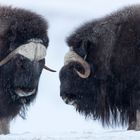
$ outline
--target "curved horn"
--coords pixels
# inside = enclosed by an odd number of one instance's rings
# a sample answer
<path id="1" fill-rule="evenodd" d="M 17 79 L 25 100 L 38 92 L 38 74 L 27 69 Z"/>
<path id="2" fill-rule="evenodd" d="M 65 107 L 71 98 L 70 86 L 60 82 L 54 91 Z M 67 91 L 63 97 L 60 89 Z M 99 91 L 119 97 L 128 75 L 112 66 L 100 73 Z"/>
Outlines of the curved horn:
<path id="1" fill-rule="evenodd" d="M 66 54 L 64 60 L 64 65 L 66 65 L 70 63 L 71 62 L 78 62 L 80 65 L 81 63 L 81 65 L 84 69 L 84 74 L 83 74 L 80 72 L 76 70 L 75 70 L 78 75 L 82 78 L 88 78 L 91 72 L 90 65 L 80 56 L 72 50 L 71 50 L 67 53 Z"/>
<path id="2" fill-rule="evenodd" d="M 46 66 L 44 66 L 44 69 L 52 72 L 56 72 L 56 71 Z"/>

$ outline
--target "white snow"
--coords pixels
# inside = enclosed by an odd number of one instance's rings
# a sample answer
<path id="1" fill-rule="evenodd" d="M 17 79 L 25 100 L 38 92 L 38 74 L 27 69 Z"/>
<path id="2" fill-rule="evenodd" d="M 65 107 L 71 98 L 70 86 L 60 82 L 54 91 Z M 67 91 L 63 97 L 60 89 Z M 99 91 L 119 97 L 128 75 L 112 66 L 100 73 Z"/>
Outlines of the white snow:
<path id="1" fill-rule="evenodd" d="M 130 132 L 126 131 L 114 130 L 116 131 L 103 131 L 99 132 L 89 131 L 80 131 L 82 132 L 76 131 L 62 132 L 56 133 L 58 132 L 46 133 L 31 133 L 27 132 L 22 134 L 12 134 L 5 136 L 4 135 L 0 136 L 0 140 L 125 140 L 139 140 L 140 138 L 140 134 L 139 132 L 129 131 Z"/>
<path id="2" fill-rule="evenodd" d="M 140 132 L 132 131 L 126 131 L 126 128 L 114 128 L 106 129 L 101 126 L 101 124 L 96 121 L 90 119 L 86 119 L 78 113 L 75 110 L 73 106 L 66 105 L 62 100 L 59 95 L 59 88 L 60 84 L 59 79 L 59 71 L 63 64 L 63 58 L 68 48 L 65 42 L 66 37 L 77 27 L 88 21 L 92 19 L 98 18 L 107 14 L 121 7 L 135 3 L 140 3 L 140 0 L 76 0 L 27 0 L 0 0 L 0 5 L 11 5 L 14 7 L 20 7 L 34 11 L 44 16 L 48 20 L 49 26 L 49 37 L 50 41 L 48 50 L 47 51 L 46 64 L 50 67 L 57 70 L 57 73 L 51 73 L 44 70 L 40 81 L 39 92 L 36 101 L 32 104 L 27 113 L 27 119 L 23 120 L 18 116 L 11 124 L 11 134 L 5 136 L 3 135 L 0 136 L 0 140 L 95 140 L 107 140 L 111 139 L 116 140 L 136 140 L 140 139 Z"/>

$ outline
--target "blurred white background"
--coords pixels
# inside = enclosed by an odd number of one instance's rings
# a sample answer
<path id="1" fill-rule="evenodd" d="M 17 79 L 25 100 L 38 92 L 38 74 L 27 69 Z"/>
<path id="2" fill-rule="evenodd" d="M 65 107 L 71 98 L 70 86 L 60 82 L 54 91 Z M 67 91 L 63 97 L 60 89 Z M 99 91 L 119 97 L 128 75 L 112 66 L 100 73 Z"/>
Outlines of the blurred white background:
<path id="1" fill-rule="evenodd" d="M 10 5 L 14 7 L 20 7 L 34 11 L 42 15 L 48 21 L 49 25 L 49 37 L 50 41 L 46 59 L 46 64 L 51 67 L 57 70 L 57 73 L 51 73 L 44 70 L 41 77 L 39 88 L 39 92 L 35 102 L 30 106 L 27 115 L 27 119 L 23 120 L 18 116 L 11 124 L 11 133 L 32 132 L 36 132 L 41 131 L 45 132 L 54 131 L 80 131 L 87 130 L 96 131 L 100 130 L 100 131 L 104 130 L 101 125 L 101 124 L 95 121 L 89 119 L 85 119 L 83 116 L 76 112 L 73 106 L 66 105 L 62 100 L 59 95 L 59 88 L 60 84 L 59 79 L 59 71 L 63 64 L 63 59 L 64 55 L 68 49 L 68 48 L 65 42 L 66 37 L 77 27 L 90 20 L 101 17 L 111 12 L 116 10 L 121 7 L 130 5 L 140 3 L 140 0 L 37 0 L 0 0 L 0 5 Z"/>

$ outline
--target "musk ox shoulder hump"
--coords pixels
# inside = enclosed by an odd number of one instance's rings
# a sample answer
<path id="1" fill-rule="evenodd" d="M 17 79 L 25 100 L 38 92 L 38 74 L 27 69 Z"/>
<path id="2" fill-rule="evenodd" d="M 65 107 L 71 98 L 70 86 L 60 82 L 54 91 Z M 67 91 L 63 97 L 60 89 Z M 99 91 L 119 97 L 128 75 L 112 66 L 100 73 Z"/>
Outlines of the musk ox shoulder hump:
<path id="1" fill-rule="evenodd" d="M 91 21 L 85 23 L 72 32 L 72 34 L 66 38 L 66 43 L 67 41 L 68 46 L 74 46 L 80 43 L 81 40 L 86 40 L 86 39 L 94 41 L 93 40 L 97 41 L 96 40 L 96 37 L 101 36 L 102 36 L 103 31 L 101 30 L 104 29 L 103 26 L 107 26 L 111 29 L 109 26 L 113 25 L 115 26 L 113 31 L 111 32 L 116 32 L 114 31 L 120 24 L 125 23 L 126 23 L 130 24 L 138 20 L 140 21 L 140 5 L 132 5 L 134 6 L 129 6 L 121 8 L 122 9 L 116 10 L 116 11 L 106 15 L 100 18 L 94 19 Z"/>

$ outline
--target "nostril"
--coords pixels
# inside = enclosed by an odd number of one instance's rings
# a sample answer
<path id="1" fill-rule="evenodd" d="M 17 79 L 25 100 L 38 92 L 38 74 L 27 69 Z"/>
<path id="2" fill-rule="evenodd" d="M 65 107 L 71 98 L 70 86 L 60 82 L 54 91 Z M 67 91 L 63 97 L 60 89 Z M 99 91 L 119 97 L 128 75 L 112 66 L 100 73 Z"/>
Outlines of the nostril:
<path id="1" fill-rule="evenodd" d="M 64 92 L 66 93 L 62 93 L 59 95 L 63 98 L 62 99 L 68 98 L 66 99 L 72 100 L 76 99 L 76 95 L 71 93 L 68 93 Z"/>
<path id="2" fill-rule="evenodd" d="M 71 100 L 75 99 L 76 97 L 77 96 L 73 94 L 70 94 L 66 96 Z"/>

